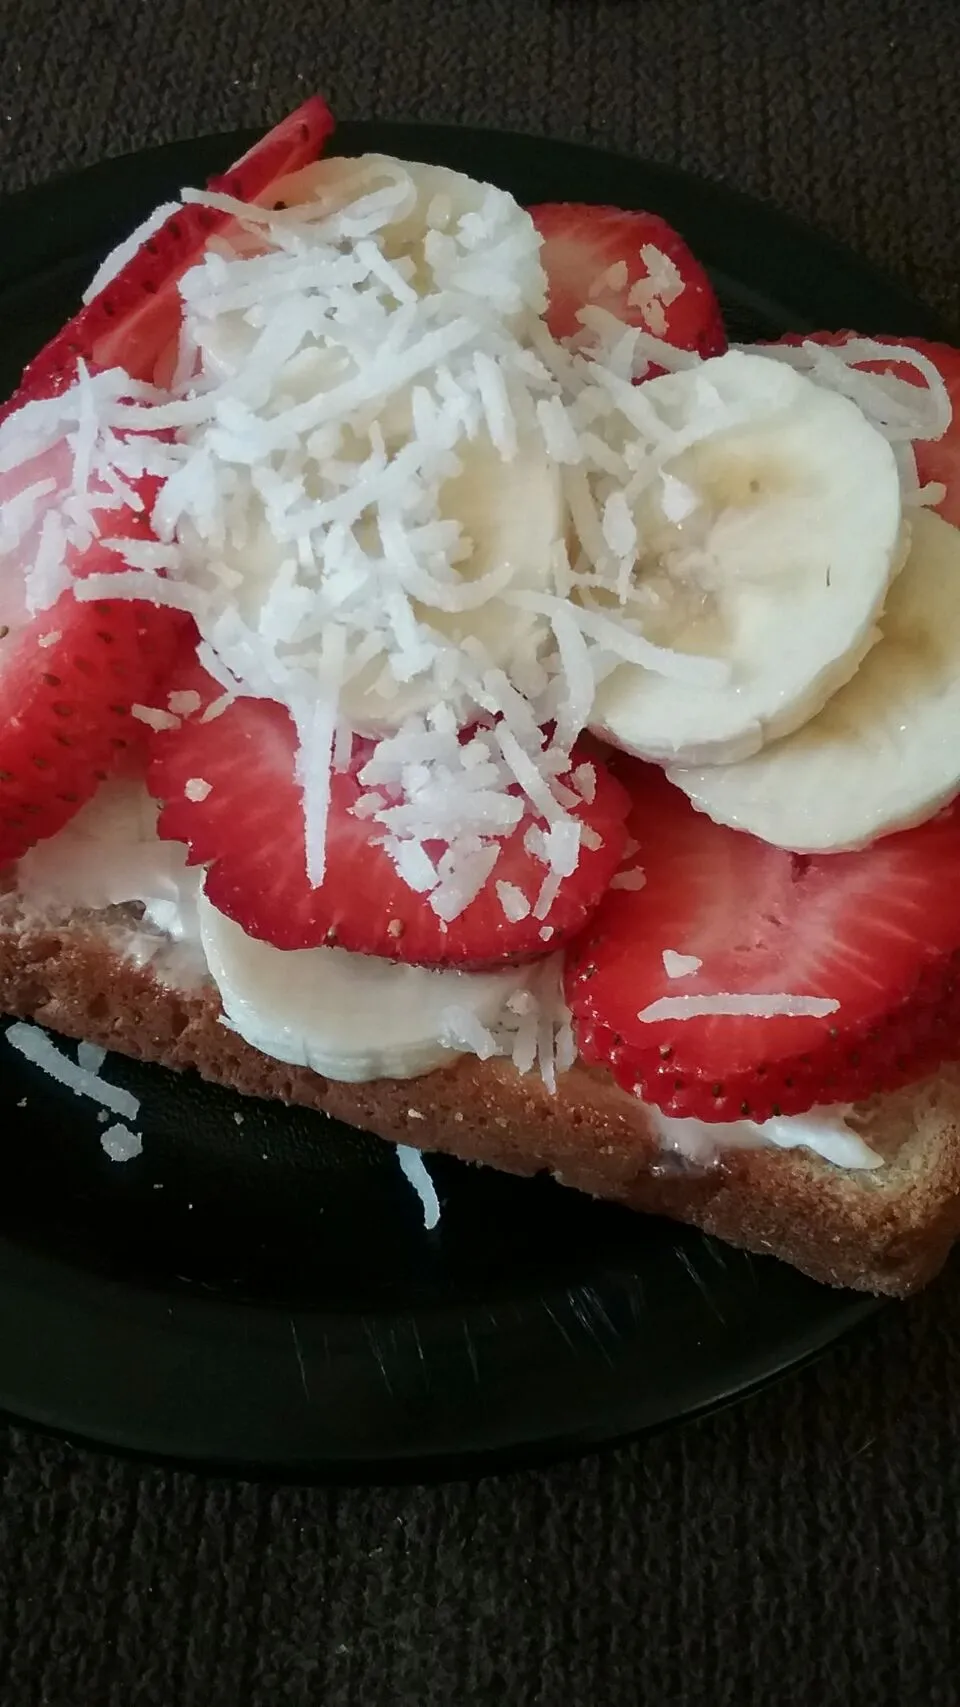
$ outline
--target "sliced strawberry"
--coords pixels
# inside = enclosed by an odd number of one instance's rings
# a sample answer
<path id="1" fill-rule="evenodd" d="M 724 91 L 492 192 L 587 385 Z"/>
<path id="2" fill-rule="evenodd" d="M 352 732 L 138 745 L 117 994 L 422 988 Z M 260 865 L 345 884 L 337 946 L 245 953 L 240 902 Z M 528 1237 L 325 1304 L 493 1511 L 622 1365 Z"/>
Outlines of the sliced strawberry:
<path id="1" fill-rule="evenodd" d="M 586 1059 L 609 1063 L 622 1086 L 674 1116 L 720 1121 L 802 1112 L 816 1104 L 857 1099 L 916 1079 L 958 1053 L 960 1013 L 960 803 L 915 830 L 892 836 L 861 852 L 809 858 L 776 849 L 700 816 L 657 768 L 629 761 L 615 768 L 633 796 L 628 831 L 639 845 L 635 860 L 647 877 L 642 889 L 612 888 L 569 958 L 566 990 Z M 637 1015 L 662 998 L 721 995 L 805 995 L 839 1002 L 838 1010 L 823 1018 L 714 1015 L 644 1021 Z M 668 977 L 662 956 L 670 950 L 697 958 L 702 966 L 685 977 Z"/>
<path id="2" fill-rule="evenodd" d="M 55 395 L 73 379 L 79 357 L 98 369 L 120 365 L 135 379 L 152 380 L 158 359 L 176 336 L 181 311 L 176 281 L 199 258 L 210 235 L 230 227 L 230 216 L 202 206 L 185 205 L 148 239 L 117 276 L 29 362 L 16 394 L 0 412 L 0 419 L 30 399 Z M 322 98 L 314 96 L 273 129 L 225 174 L 212 178 L 209 188 L 246 201 L 265 200 L 272 184 L 318 157 L 335 125 Z"/>
<path id="3" fill-rule="evenodd" d="M 145 725 L 132 715 L 132 705 L 148 700 L 168 671 L 192 628 L 192 620 L 170 609 L 130 599 L 78 601 L 69 587 L 51 607 L 15 631 L 0 630 L 0 865 L 20 857 L 29 846 L 59 830 L 92 795 L 98 785 L 142 741 Z M 73 567 L 77 576 L 123 568 L 122 558 L 95 543 Z M 149 537 L 149 525 L 140 514 L 110 513 L 110 534 L 116 537 Z"/>
<path id="4" fill-rule="evenodd" d="M 143 734 L 143 725 L 132 716 L 131 704 L 147 700 L 171 664 L 192 622 L 172 610 L 125 599 L 80 603 L 69 590 L 32 622 L 26 620 L 17 575 L 6 563 L 0 626 L 0 863 L 19 857 L 28 846 L 60 829 Z M 118 364 L 136 378 L 152 378 L 159 358 L 175 335 L 180 315 L 176 281 L 201 252 L 209 235 L 230 223 L 226 215 L 190 205 L 171 217 L 117 276 L 29 365 L 17 393 L 0 412 L 0 420 L 27 402 L 56 395 L 72 382 L 81 356 L 94 369 Z M 268 135 L 211 187 L 248 200 L 264 196 L 273 183 L 317 156 L 333 126 L 324 102 L 315 97 Z M 64 491 L 61 446 L 54 450 L 0 481 L 0 503 L 7 503 L 34 480 L 52 475 Z M 68 566 L 76 577 L 124 568 L 122 557 L 96 544 Z M 109 537 L 151 538 L 145 515 L 110 512 L 103 524 Z M 22 549 L 36 549 L 40 530 L 35 528 Z M 145 489 L 140 495 L 148 512 L 151 496 Z"/>
<path id="5" fill-rule="evenodd" d="M 251 202 L 263 199 L 272 184 L 318 159 L 335 128 L 335 121 L 325 100 L 319 95 L 313 95 L 266 133 L 225 173 L 211 178 L 208 187 L 213 191 L 229 195 L 240 201 Z"/>
<path id="6" fill-rule="evenodd" d="M 953 408 L 953 418 L 944 435 L 938 440 L 917 440 L 914 445 L 920 483 L 941 482 L 946 489 L 945 498 L 934 507 L 951 525 L 960 526 L 960 351 L 944 343 L 892 336 L 870 339 L 874 343 L 906 346 L 924 356 L 936 367 L 946 385 Z M 868 372 L 887 372 L 920 387 L 925 383 L 916 368 L 905 362 L 875 360 L 856 364 Z M 780 342 L 796 344 L 809 341 L 829 346 L 841 346 L 861 334 L 848 331 L 789 335 Z"/>
<path id="7" fill-rule="evenodd" d="M 588 204 L 541 204 L 529 210 L 543 241 L 541 257 L 547 275 L 549 298 L 546 321 L 555 338 L 569 338 L 583 329 L 576 315 L 587 305 L 603 308 L 628 325 L 639 327 L 678 348 L 693 350 L 705 357 L 722 354 L 727 345 L 720 308 L 707 274 L 677 232 L 656 214 Z M 665 286 L 658 287 L 663 266 L 666 259 Z"/>
<path id="8" fill-rule="evenodd" d="M 619 785 L 598 765 L 595 799 L 577 813 L 603 840 L 595 851 L 582 849 L 576 872 L 565 880 L 546 916 L 508 922 L 495 889 L 496 881 L 511 882 L 535 904 L 546 868 L 524 849 L 523 838 L 534 819 L 527 817 L 507 840 L 490 881 L 459 916 L 445 928 L 423 895 L 409 889 L 380 845 L 383 827 L 351 810 L 365 791 L 353 770 L 332 775 L 324 882 L 316 889 L 307 881 L 301 791 L 295 777 L 296 737 L 287 711 L 270 701 L 241 698 L 207 723 L 196 713 L 177 731 L 152 735 L 148 787 L 163 804 L 159 820 L 160 836 L 189 843 L 192 863 L 210 863 L 205 889 L 212 903 L 251 934 L 286 950 L 328 944 L 411 964 L 480 966 L 544 955 L 580 929 L 602 895 L 622 855 L 627 797 Z M 194 669 L 176 681 L 176 689 L 199 688 L 207 702 L 220 691 Z"/>

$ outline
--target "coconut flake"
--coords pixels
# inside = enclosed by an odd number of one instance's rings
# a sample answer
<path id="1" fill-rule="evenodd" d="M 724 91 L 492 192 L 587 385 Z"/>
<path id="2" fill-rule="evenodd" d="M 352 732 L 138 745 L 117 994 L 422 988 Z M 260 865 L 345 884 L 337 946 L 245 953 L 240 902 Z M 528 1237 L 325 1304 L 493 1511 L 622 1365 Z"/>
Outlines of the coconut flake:
<path id="1" fill-rule="evenodd" d="M 636 867 L 632 869 L 618 871 L 611 880 L 609 887 L 616 890 L 637 891 L 644 889 L 646 882 L 646 876 L 642 868 Z"/>
<path id="2" fill-rule="evenodd" d="M 558 870 L 554 869 L 548 872 L 541 885 L 533 910 L 535 918 L 544 919 L 552 909 L 563 881 L 563 874 Z"/>
<path id="3" fill-rule="evenodd" d="M 97 1074 L 61 1052 L 42 1029 L 26 1022 L 16 1021 L 6 1029 L 6 1041 L 34 1065 L 47 1073 L 59 1084 L 80 1096 L 86 1097 L 122 1116 L 135 1121 L 140 1107 L 138 1099 L 123 1089 L 99 1078 Z"/>
<path id="4" fill-rule="evenodd" d="M 579 464 L 583 458 L 583 451 L 580 439 L 561 397 L 553 395 L 538 401 L 536 407 L 537 419 L 543 434 L 545 447 L 552 461 L 572 466 Z"/>
<path id="5" fill-rule="evenodd" d="M 82 602 L 93 602 L 104 599 L 125 598 L 138 599 L 200 616 L 206 602 L 201 590 L 179 581 L 169 580 L 150 570 L 131 569 L 105 573 L 94 572 L 72 583 L 74 597 Z M 111 543 L 119 550 L 124 542 L 118 540 Z"/>
<path id="6" fill-rule="evenodd" d="M 492 358 L 481 350 L 474 356 L 474 367 L 487 426 L 491 440 L 504 461 L 512 461 L 517 452 L 517 429 L 502 370 Z"/>
<path id="7" fill-rule="evenodd" d="M 940 439 L 948 429 L 954 412 L 948 388 L 935 363 L 923 352 L 905 344 L 887 343 L 866 338 L 851 338 L 840 344 L 823 345 L 807 339 L 800 345 L 760 345 L 753 351 L 796 368 L 819 384 L 850 397 L 873 424 L 895 445 L 907 441 Z M 918 385 L 892 374 L 863 371 L 865 364 L 908 365 L 920 376 Z"/>
<path id="8" fill-rule="evenodd" d="M 100 1145 L 111 1161 L 121 1163 L 137 1157 L 142 1153 L 143 1146 L 141 1136 L 120 1122 L 109 1125 L 100 1135 Z"/>
<path id="9" fill-rule="evenodd" d="M 511 922 L 519 922 L 530 914 L 530 903 L 523 891 L 515 884 L 505 881 L 497 881 L 496 890 L 505 917 Z"/>
<path id="10" fill-rule="evenodd" d="M 587 761 L 572 769 L 571 779 L 578 792 L 585 803 L 592 804 L 596 796 L 597 775 L 595 766 Z"/>
<path id="11" fill-rule="evenodd" d="M 182 718 L 188 718 L 193 715 L 199 710 L 202 703 L 200 694 L 194 690 L 180 690 L 169 693 L 167 703 L 170 713 Z"/>
<path id="12" fill-rule="evenodd" d="M 763 1018 L 794 1017 L 824 1018 L 838 1010 L 839 1002 L 834 1000 L 787 994 L 745 994 L 720 993 L 713 995 L 662 997 L 638 1012 L 637 1016 L 641 1021 L 682 1020 L 704 1016 L 745 1016 Z"/>
<path id="13" fill-rule="evenodd" d="M 637 546 L 637 529 L 623 491 L 615 489 L 608 497 L 604 506 L 602 521 L 602 529 L 605 541 L 610 550 L 619 558 L 635 558 Z"/>
<path id="14" fill-rule="evenodd" d="M 135 703 L 130 708 L 132 716 L 157 732 L 174 730 L 181 727 L 181 721 L 179 717 L 161 708 Z"/>
<path id="15" fill-rule="evenodd" d="M 662 958 L 664 969 L 668 977 L 672 979 L 687 977 L 699 971 L 703 963 L 698 957 L 681 953 L 667 948 L 662 953 Z"/>
<path id="16" fill-rule="evenodd" d="M 397 1157 L 401 1170 L 422 1204 L 425 1231 L 431 1231 L 439 1224 L 441 1209 L 435 1187 L 420 1151 L 408 1145 L 397 1145 Z M 408 1114 L 412 1117 L 417 1113 L 411 1109 Z"/>
<path id="17" fill-rule="evenodd" d="M 384 844 L 385 850 L 393 861 L 402 880 L 413 892 L 422 893 L 434 890 L 438 882 L 438 871 L 421 843 L 415 839 L 403 840 L 388 838 Z"/>
<path id="18" fill-rule="evenodd" d="M 714 687 L 724 685 L 729 678 L 729 666 L 722 660 L 699 655 L 683 653 L 658 646 L 647 640 L 625 620 L 616 620 L 570 602 L 566 607 L 583 633 L 619 658 L 664 676 L 694 686 Z M 561 602 L 544 595 L 519 591 L 508 595 L 506 601 L 522 609 L 536 610 L 550 616 Z"/>

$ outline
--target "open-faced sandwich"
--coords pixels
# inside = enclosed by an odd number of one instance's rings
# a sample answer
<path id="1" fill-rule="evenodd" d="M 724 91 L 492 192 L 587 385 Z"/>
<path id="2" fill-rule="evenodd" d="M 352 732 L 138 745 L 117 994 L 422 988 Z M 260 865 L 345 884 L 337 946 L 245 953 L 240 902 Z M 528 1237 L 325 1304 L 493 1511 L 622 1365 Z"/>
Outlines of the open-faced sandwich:
<path id="1" fill-rule="evenodd" d="M 950 348 L 836 333 L 730 349 L 710 282 L 681 239 L 654 214 L 566 205 L 522 209 L 508 193 L 435 165 L 322 155 L 333 121 L 314 99 L 205 190 L 184 191 L 107 260 L 78 315 L 29 365 L 0 422 L 0 1011 L 68 1036 L 326 1112 L 389 1139 L 527 1174 L 543 1169 L 584 1192 L 679 1218 L 836 1283 L 906 1293 L 941 1266 L 960 1223 L 960 483 L 952 405 L 960 359 Z"/>

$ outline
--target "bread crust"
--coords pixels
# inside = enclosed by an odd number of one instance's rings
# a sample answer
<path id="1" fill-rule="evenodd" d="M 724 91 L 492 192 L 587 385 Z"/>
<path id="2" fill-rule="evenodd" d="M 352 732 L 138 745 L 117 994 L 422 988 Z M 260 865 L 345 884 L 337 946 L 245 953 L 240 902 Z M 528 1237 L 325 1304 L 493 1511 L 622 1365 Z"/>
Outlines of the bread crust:
<path id="1" fill-rule="evenodd" d="M 927 1282 L 941 1267 L 960 1228 L 960 1071 L 863 1106 L 869 1142 L 886 1157 L 883 1169 L 842 1170 L 803 1150 L 729 1149 L 710 1164 L 695 1166 L 663 1151 L 642 1105 L 618 1089 L 608 1073 L 578 1065 L 563 1077 L 553 1097 L 534 1072 L 521 1077 L 509 1062 L 463 1057 L 419 1079 L 346 1085 L 273 1060 L 249 1046 L 222 1023 L 219 997 L 211 981 L 175 988 L 123 952 L 117 919 L 97 913 L 60 921 L 23 917 L 14 893 L 0 898 L 0 1011 L 174 1070 L 195 1069 L 204 1078 L 249 1095 L 303 1105 L 385 1138 L 527 1176 L 546 1169 L 562 1183 L 601 1198 L 689 1223 L 734 1245 L 783 1258 L 820 1282 L 903 1296 Z"/>

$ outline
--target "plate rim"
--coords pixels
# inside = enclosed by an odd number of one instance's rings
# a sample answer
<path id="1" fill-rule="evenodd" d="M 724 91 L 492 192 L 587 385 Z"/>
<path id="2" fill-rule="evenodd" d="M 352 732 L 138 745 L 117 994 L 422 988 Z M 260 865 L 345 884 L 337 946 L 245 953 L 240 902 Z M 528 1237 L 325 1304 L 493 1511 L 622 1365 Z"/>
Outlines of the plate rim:
<path id="1" fill-rule="evenodd" d="M 168 1463 L 237 1476 L 254 1474 L 276 1480 L 360 1483 L 448 1478 L 524 1467 L 610 1446 L 684 1422 L 696 1420 L 764 1390 L 779 1379 L 808 1365 L 883 1309 L 887 1300 L 863 1294 L 836 1292 L 830 1307 L 783 1362 L 775 1351 L 768 1354 L 765 1366 L 744 1378 L 734 1375 L 711 1395 L 658 1420 L 612 1430 L 600 1414 L 576 1430 L 477 1449 L 425 1455 L 412 1443 L 395 1444 L 391 1452 L 306 1459 L 251 1459 L 228 1452 L 211 1456 L 180 1448 L 169 1451 L 143 1440 L 143 1429 L 104 1432 L 76 1429 L 21 1405 L 9 1414 L 65 1439 L 154 1463 Z M 940 314 L 839 240 L 794 215 L 741 190 L 669 163 L 588 143 L 481 127 L 368 120 L 340 124 L 330 151 L 336 153 L 338 140 L 352 153 L 377 145 L 410 154 L 400 139 L 422 142 L 441 156 L 449 142 L 455 148 L 515 147 L 558 162 L 577 160 L 583 166 L 600 160 L 607 169 L 638 175 L 647 185 L 656 184 L 673 196 L 713 197 L 721 209 L 734 211 L 738 220 L 760 222 L 791 248 L 826 258 L 827 266 L 839 268 L 913 325 L 915 337 L 950 338 Z M 245 129 L 147 146 L 68 171 L 0 197 L 0 212 L 28 217 L 43 228 L 40 262 L 22 257 L 22 245 L 12 245 L 6 260 L 0 259 L 0 293 L 6 293 L 79 258 L 81 251 L 57 216 L 65 198 L 82 207 L 85 191 L 136 175 L 146 159 L 159 171 L 201 151 L 226 160 L 261 134 Z M 209 1325 L 223 1309 L 275 1315 L 279 1307 L 242 1305 L 219 1299 L 181 1299 Z M 139 1289 L 118 1279 L 85 1275 L 91 1285 L 135 1295 Z M 65 1277 L 74 1272 L 66 1261 L 45 1260 Z M 6 1268 L 12 1241 L 2 1240 L 0 1275 Z M 104 231 L 102 212 L 92 216 Z"/>
<path id="2" fill-rule="evenodd" d="M 350 154 L 373 149 L 375 136 L 386 131 L 404 137 L 425 139 L 430 148 L 466 140 L 470 147 L 513 145 L 527 152 L 565 154 L 570 162 L 589 159 L 628 170 L 638 169 L 677 195 L 710 193 L 723 206 L 741 217 L 762 216 L 785 240 L 809 250 L 812 245 L 888 301 L 895 316 L 902 310 L 911 320 L 925 325 L 911 335 L 947 341 L 954 335 L 944 316 L 885 268 L 863 257 L 854 247 L 794 213 L 727 182 L 668 162 L 586 141 L 493 127 L 435 123 L 430 120 L 338 120 L 328 152 L 335 155 L 344 139 Z M 242 127 L 235 130 L 201 134 L 113 154 L 78 167 L 67 168 L 39 182 L 0 195 L 0 212 L 16 214 L 16 208 L 55 202 L 74 187 L 136 171 L 146 156 L 162 166 L 198 149 L 226 155 L 247 149 L 264 133 L 258 128 Z M 15 279 L 15 271 L 8 278 L 0 252 L 0 290 Z M 53 248 L 50 259 L 55 263 L 59 253 Z"/>

